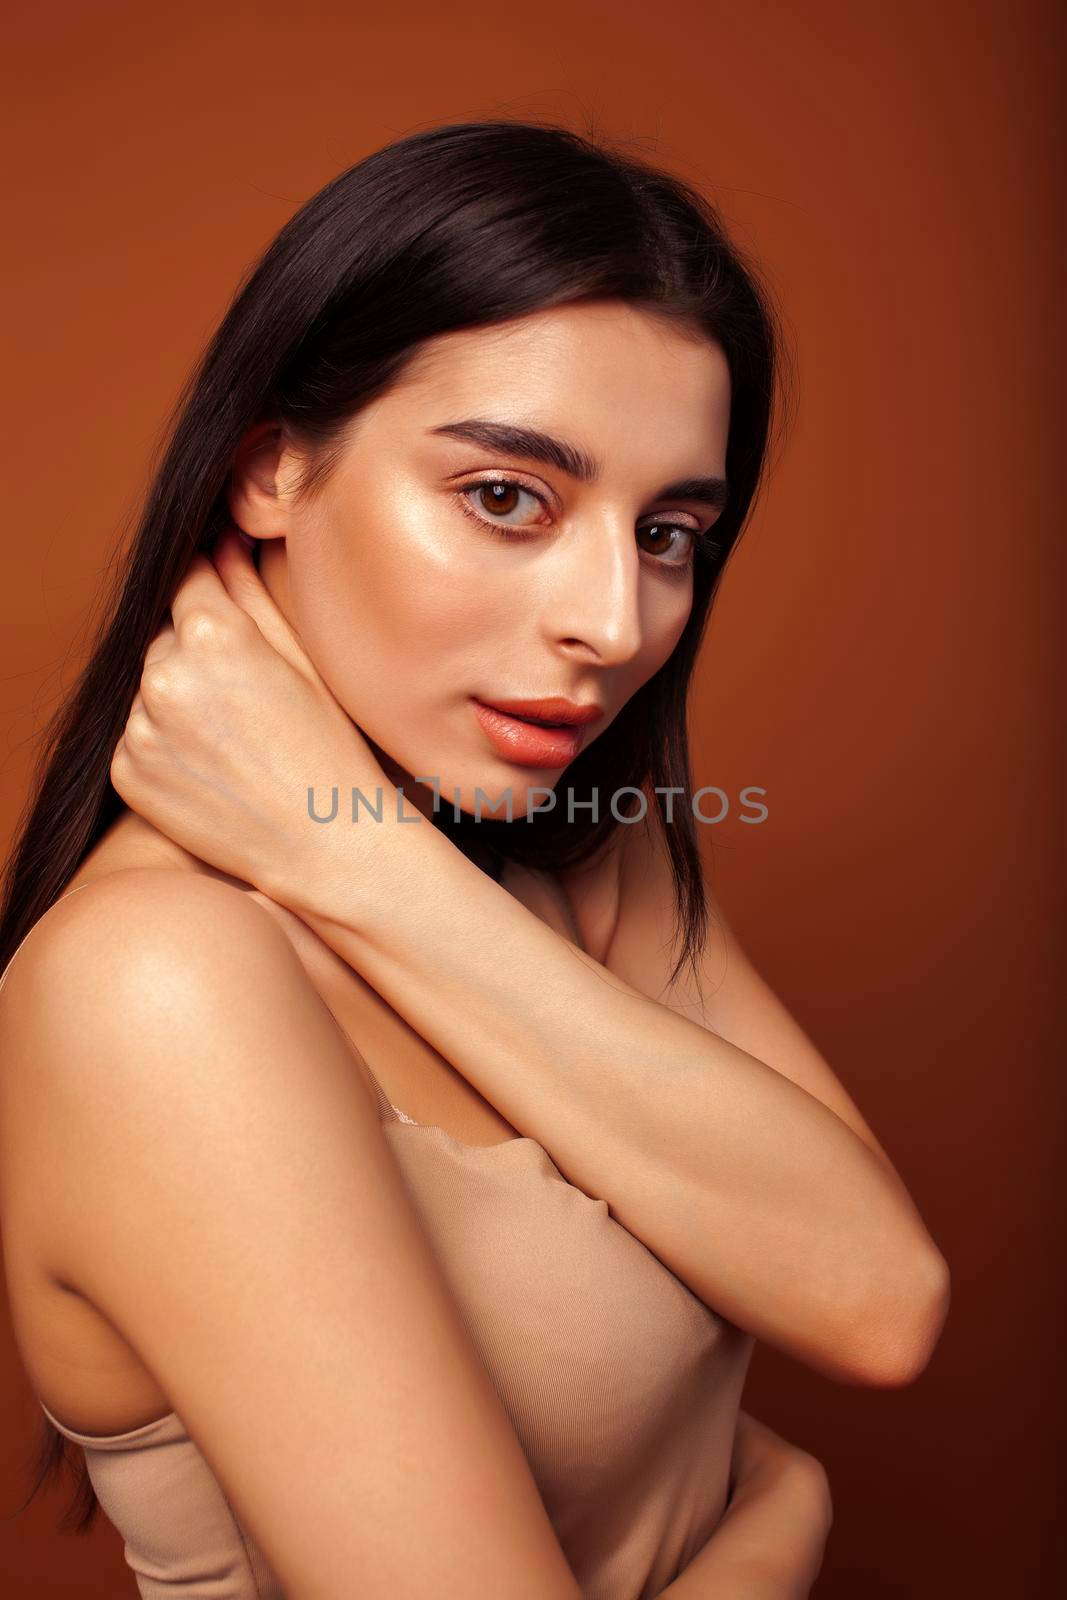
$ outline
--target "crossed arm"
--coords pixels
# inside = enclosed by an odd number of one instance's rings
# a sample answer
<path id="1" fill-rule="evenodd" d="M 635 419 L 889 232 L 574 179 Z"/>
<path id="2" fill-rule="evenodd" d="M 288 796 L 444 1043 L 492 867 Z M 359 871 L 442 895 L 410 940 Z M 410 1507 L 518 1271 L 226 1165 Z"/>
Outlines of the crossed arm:
<path id="1" fill-rule="evenodd" d="M 829 1068 L 746 962 L 723 920 L 728 976 L 705 1024 L 695 1020 L 696 995 L 682 983 L 665 1004 L 636 986 L 662 990 L 665 930 L 673 913 L 667 869 L 648 830 L 633 828 L 616 861 L 620 888 L 614 930 L 604 964 L 553 931 L 475 866 L 406 802 L 396 818 L 374 824 L 374 846 L 354 851 L 345 829 L 326 828 L 298 863 L 275 862 L 265 892 L 294 910 L 521 1131 L 543 1143 L 571 1182 L 608 1202 L 614 1215 L 718 1314 L 837 1381 L 891 1386 L 911 1381 L 926 1364 L 948 1310 L 948 1270 L 898 1175 Z M 703 974 L 716 987 L 722 953 L 710 943 Z M 744 1040 L 738 1045 L 713 1028 L 717 1022 Z"/>
<path id="2" fill-rule="evenodd" d="M 297 913 L 519 1129 L 542 1142 L 571 1181 L 609 1202 L 616 1217 L 721 1316 L 841 1382 L 907 1383 L 924 1367 L 948 1309 L 948 1270 L 891 1164 L 826 1063 L 748 963 L 722 918 L 701 969 L 713 998 L 706 1012 L 684 982 L 665 988 L 673 893 L 669 872 L 650 835 L 630 827 L 614 861 L 616 905 L 602 960 L 578 950 L 472 865 L 410 807 L 357 843 L 344 828 L 293 830 L 274 793 L 293 769 L 250 731 L 265 697 L 284 726 L 286 706 L 304 771 L 336 752 L 366 763 L 365 751 L 266 603 L 230 562 L 219 570 L 298 674 L 285 671 L 204 567 L 175 616 L 179 637 L 161 640 L 159 672 L 145 691 L 152 724 L 139 719 L 132 772 L 127 750 L 112 775 L 122 794 L 182 844 Z M 776 1476 L 741 1474 L 720 1530 L 667 1592 L 681 1600 L 732 1600 L 743 1565 L 748 1596 L 779 1600 L 806 1592 L 802 1570 L 825 1531 L 822 1503 L 802 1495 L 804 1514 Z M 784 1529 L 797 1546 L 790 1570 L 768 1568 L 769 1536 Z"/>
<path id="3" fill-rule="evenodd" d="M 408 801 L 382 821 L 322 828 L 295 810 L 294 773 L 350 771 L 385 776 L 362 735 L 331 694 L 234 539 L 195 564 L 171 604 L 172 623 L 153 641 L 125 733 L 112 765 L 112 781 L 132 806 L 177 841 L 295 912 L 518 1129 L 546 1146 L 567 1178 L 608 1203 L 620 1221 L 720 1316 L 838 1381 L 893 1385 L 911 1381 L 925 1366 L 948 1312 L 948 1269 L 897 1174 L 836 1079 L 727 938 L 727 971 L 714 1014 L 699 1021 L 681 989 L 662 1000 L 663 925 L 674 914 L 671 884 L 652 841 L 628 826 L 619 856 L 617 920 L 603 963 L 575 947 L 479 870 Z"/>

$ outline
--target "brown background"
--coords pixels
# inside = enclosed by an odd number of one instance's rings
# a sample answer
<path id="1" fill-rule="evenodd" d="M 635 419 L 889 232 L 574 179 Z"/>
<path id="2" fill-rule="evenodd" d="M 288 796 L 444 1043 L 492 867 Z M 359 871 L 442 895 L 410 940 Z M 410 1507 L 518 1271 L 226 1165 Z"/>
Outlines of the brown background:
<path id="1" fill-rule="evenodd" d="M 89 603 L 144 486 L 149 456 L 178 387 L 251 258 L 312 191 L 376 147 L 430 123 L 531 115 L 647 140 L 647 154 L 701 185 L 763 262 L 791 323 L 801 370 L 800 420 L 734 561 L 710 629 L 693 717 L 697 781 L 767 787 L 768 821 L 703 830 L 721 894 L 756 962 L 818 1043 L 889 1150 L 954 1273 L 950 1323 L 930 1366 L 913 1387 L 889 1393 L 839 1386 L 760 1348 L 745 1405 L 827 1463 L 836 1507 L 819 1598 L 1045 1594 L 1054 1508 L 1051 1422 L 1055 1369 L 1052 1161 L 1056 1060 L 1053 809 L 1054 389 L 1060 285 L 1054 279 L 1053 93 L 1059 44 L 1053 5 L 899 0 L 894 4 L 542 3 L 535 7 L 306 5 L 17 5 L 7 41 L 5 406 L 2 813 L 5 846 L 25 792 L 33 739 L 82 657 Z M 52 1493 L 15 1518 L 36 1411 L 4 1315 L 0 1322 L 5 1447 L 0 1454 L 0 1581 L 14 1595 L 132 1596 L 118 1535 L 103 1521 L 86 1541 L 53 1531 L 66 1496 Z"/>

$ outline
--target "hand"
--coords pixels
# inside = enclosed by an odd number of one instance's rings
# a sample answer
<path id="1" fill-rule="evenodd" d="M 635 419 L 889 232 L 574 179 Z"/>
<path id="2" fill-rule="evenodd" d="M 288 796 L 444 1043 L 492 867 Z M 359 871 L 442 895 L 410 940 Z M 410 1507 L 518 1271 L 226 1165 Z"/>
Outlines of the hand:
<path id="1" fill-rule="evenodd" d="M 827 1473 L 813 1455 L 793 1445 L 742 1411 L 737 1422 L 729 1501 L 717 1528 L 682 1573 L 662 1592 L 663 1600 L 806 1600 L 819 1573 L 833 1515 Z"/>
<path id="2" fill-rule="evenodd" d="M 331 787 L 339 786 L 337 826 L 349 815 L 344 798 L 354 784 L 371 798 L 380 785 L 388 812 L 394 790 L 362 733 L 334 698 L 260 578 L 239 532 L 228 528 L 208 557 L 197 553 L 171 604 L 170 617 L 147 649 L 140 684 L 110 766 L 111 782 L 128 806 L 185 849 L 218 869 L 272 894 L 278 874 L 297 875 L 323 855 L 324 838 L 336 830 L 310 819 L 306 791 L 314 786 L 318 813 L 329 814 Z M 347 829 L 347 835 L 366 835 L 373 830 Z"/>
<path id="3" fill-rule="evenodd" d="M 789 1442 L 749 1414 L 739 1410 L 735 1434 L 731 1473 L 731 1500 L 745 1487 L 763 1476 L 792 1471 L 806 1472 L 816 1482 L 822 1477 L 829 1502 L 829 1490 L 824 1469 L 814 1456 Z"/>

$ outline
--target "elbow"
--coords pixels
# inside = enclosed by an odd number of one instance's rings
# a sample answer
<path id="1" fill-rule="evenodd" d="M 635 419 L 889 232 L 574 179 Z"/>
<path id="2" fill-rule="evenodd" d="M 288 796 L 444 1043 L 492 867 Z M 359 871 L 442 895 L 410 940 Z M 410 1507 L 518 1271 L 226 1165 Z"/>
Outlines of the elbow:
<path id="1" fill-rule="evenodd" d="M 950 1272 L 944 1256 L 930 1243 L 908 1274 L 907 1281 L 888 1295 L 885 1283 L 862 1315 L 852 1321 L 852 1355 L 849 1365 L 849 1381 L 870 1387 L 900 1388 L 915 1382 L 927 1367 L 943 1331 L 950 1304 Z"/>

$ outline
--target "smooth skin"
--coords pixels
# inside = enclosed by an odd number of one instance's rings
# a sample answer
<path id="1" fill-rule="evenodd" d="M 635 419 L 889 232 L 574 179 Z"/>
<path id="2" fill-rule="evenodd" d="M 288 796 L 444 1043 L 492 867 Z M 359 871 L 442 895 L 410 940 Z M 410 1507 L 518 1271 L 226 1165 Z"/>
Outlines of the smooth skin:
<path id="1" fill-rule="evenodd" d="M 335 1021 L 311 985 L 289 940 L 262 908 L 228 885 L 201 876 L 145 867 L 109 874 L 59 907 L 5 993 L 4 1055 L 20 1065 L 4 1092 L 4 1212 L 13 1227 L 9 1270 L 16 1285 L 35 1271 L 70 1287 L 125 1339 L 158 1384 L 170 1407 L 179 1413 L 295 1600 L 342 1600 L 357 1573 L 367 1596 L 495 1594 L 531 1599 L 578 1594 L 511 1425 L 454 1308 L 379 1128 L 377 1105 Z M 35 1356 L 55 1381 L 61 1334 L 30 1329 L 31 1379 L 41 1388 Z M 85 1374 L 67 1375 L 65 1389 L 88 1394 Z M 97 1395 L 123 1375 L 97 1371 Z"/>
<path id="2" fill-rule="evenodd" d="M 366 1596 L 465 1596 L 478 1584 L 509 1600 L 569 1600 L 578 1593 L 511 1426 L 459 1320 L 384 1139 L 368 1078 L 279 924 L 248 892 L 175 866 L 147 865 L 106 871 L 51 910 L 20 952 L 0 1007 L 0 1046 L 4 1057 L 2 1202 L 9 1295 L 17 1339 L 35 1389 L 70 1426 L 87 1433 L 121 1432 L 176 1409 L 293 1600 L 343 1600 L 357 1571 Z M 753 1444 L 739 1425 L 734 1494 L 718 1531 L 664 1596 L 781 1600 L 809 1593 L 830 1524 L 829 1489 L 820 1463 L 764 1428 Z M 353 1517 L 351 1507 L 371 1504 L 375 1518 Z M 118 837 L 132 855 L 149 841 Z M 239 1000 L 270 993 L 271 1007 Z"/>
<path id="3" fill-rule="evenodd" d="M 462 792 L 468 806 L 505 784 L 521 805 L 532 774 L 488 750 L 469 703 L 489 670 L 524 662 L 524 689 L 564 689 L 613 713 L 635 685 L 633 662 L 652 672 L 677 641 L 691 606 L 691 576 L 674 556 L 673 534 L 693 543 L 681 509 L 650 510 L 678 477 L 722 479 L 726 403 L 718 352 L 621 307 L 581 307 L 561 313 L 544 336 L 557 364 L 541 372 L 528 327 L 453 335 L 356 421 L 343 443 L 328 493 L 311 508 L 292 493 L 301 462 L 267 422 L 238 453 L 230 505 L 241 528 L 281 554 L 286 580 L 268 590 L 248 562 L 195 563 L 171 606 L 175 626 L 155 640 L 111 775 L 121 795 L 167 835 L 295 912 L 513 1126 L 543 1143 L 573 1183 L 609 1201 L 614 1215 L 721 1316 L 841 1382 L 907 1384 L 925 1368 L 947 1312 L 947 1270 L 898 1174 L 835 1077 L 785 1016 L 746 1029 L 747 1049 L 661 981 L 666 941 L 647 937 L 649 906 L 658 932 L 674 907 L 664 860 L 645 870 L 640 828 L 625 828 L 612 862 L 592 877 L 615 930 L 603 965 L 553 937 L 433 829 L 392 821 L 317 828 L 304 814 L 305 788 L 384 777 L 360 728 L 381 723 L 389 680 L 412 722 L 428 717 L 426 763 L 404 754 L 414 807 L 432 804 L 428 781 Z M 480 517 L 472 537 L 467 494 L 481 498 L 490 452 L 511 505 L 513 457 L 542 461 L 535 524 L 506 531 Z M 378 611 L 412 640 L 420 670 L 410 682 L 390 631 L 366 626 L 350 552 L 365 545 L 373 553 L 367 584 Z M 563 440 L 545 460 L 528 439 L 486 440 L 487 425 L 446 419 L 507 411 Z M 703 954 L 737 1027 L 737 970 L 745 995 L 760 995 L 727 931 L 723 972 L 716 941 Z M 320 636 L 309 660 L 303 591 L 328 610 L 350 594 L 356 633 Z M 365 648 L 388 661 L 364 710 L 348 661 Z M 411 577 L 428 524 L 442 553 L 424 593 Z M 644 430 L 619 417 L 619 387 L 648 400 Z M 455 737 L 451 766 L 440 770 L 432 735 L 439 722 Z M 468 553 L 471 539 L 492 551 L 479 584 Z M 446 616 L 437 677 L 424 647 Z M 606 444 L 576 431 L 580 398 Z M 301 650 L 291 671 L 262 630 Z M 437 459 L 426 441 L 465 452 Z"/>
<path id="4" fill-rule="evenodd" d="M 341 1596 L 357 1569 L 366 1594 L 568 1596 L 577 1592 L 507 1420 L 472 1351 L 430 1257 L 380 1129 L 360 1050 L 400 1106 L 472 1143 L 489 1143 L 516 1130 L 301 920 L 127 811 L 71 881 L 90 886 L 53 910 L 19 955 L 1 1002 L 4 1250 L 17 1337 L 36 1391 L 73 1429 L 118 1433 L 176 1408 L 293 1596 Z M 284 512 L 286 459 L 263 431 L 249 439 L 235 471 L 234 518 L 266 540 L 262 576 L 343 708 L 381 752 L 387 772 L 439 773 L 449 786 L 499 788 L 502 768 L 470 718 L 468 695 L 595 693 L 613 716 L 674 648 L 692 598 L 669 541 L 640 531 L 672 520 L 680 529 L 712 527 L 713 509 L 656 501 L 657 484 L 723 468 L 729 385 L 721 355 L 623 307 L 576 307 L 442 340 L 415 377 L 359 418 L 340 472 L 312 514 L 263 527 L 270 498 Z M 583 441 L 605 464 L 598 485 L 452 439 L 424 439 L 425 423 L 501 415 Z M 617 858 L 567 885 L 593 956 L 603 956 L 622 927 L 632 963 L 636 937 Z M 505 467 L 507 479 L 544 492 L 549 509 L 515 498 L 527 540 L 512 545 L 458 508 L 457 490 Z M 732 1023 L 815 1069 L 777 1001 L 742 977 L 729 991 Z M 550 884 L 515 870 L 506 886 L 539 919 L 566 936 L 567 925 Z M 740 1471 L 732 1527 L 746 1505 L 761 1505 L 785 1535 L 798 1501 L 765 1476 L 762 1502 Z M 505 769 L 516 796 L 545 775 Z M 823 1501 L 813 1496 L 805 1527 L 823 1531 Z M 374 1518 L 352 1518 L 352 1504 L 375 1505 Z"/>

